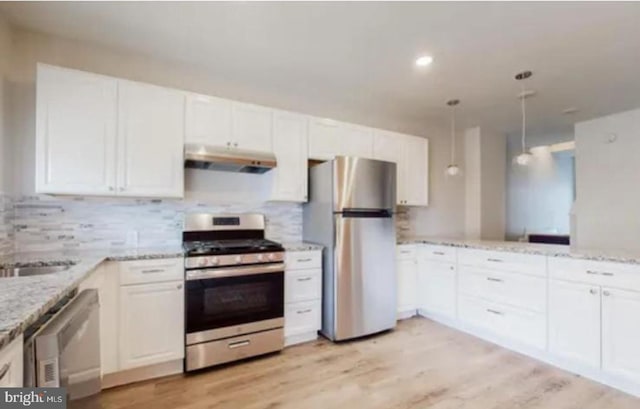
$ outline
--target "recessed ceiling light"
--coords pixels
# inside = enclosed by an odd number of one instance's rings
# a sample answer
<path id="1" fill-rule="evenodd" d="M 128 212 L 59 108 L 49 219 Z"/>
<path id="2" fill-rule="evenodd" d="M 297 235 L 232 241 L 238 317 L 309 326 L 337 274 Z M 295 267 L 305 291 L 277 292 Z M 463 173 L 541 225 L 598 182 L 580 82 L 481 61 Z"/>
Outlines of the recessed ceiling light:
<path id="1" fill-rule="evenodd" d="M 416 66 L 420 67 L 424 67 L 430 65 L 433 61 L 433 57 L 426 55 L 424 56 L 422 56 L 416 59 L 415 64 Z"/>

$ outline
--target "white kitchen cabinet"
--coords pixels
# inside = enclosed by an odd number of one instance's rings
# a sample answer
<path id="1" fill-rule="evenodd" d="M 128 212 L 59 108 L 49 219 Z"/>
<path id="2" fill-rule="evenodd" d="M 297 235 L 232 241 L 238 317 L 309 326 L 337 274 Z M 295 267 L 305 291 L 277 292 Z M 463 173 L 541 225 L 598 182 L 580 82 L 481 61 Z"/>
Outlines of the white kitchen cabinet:
<path id="1" fill-rule="evenodd" d="M 428 160 L 429 154 L 429 147 L 427 139 L 419 137 L 404 135 L 403 160 L 401 166 L 405 167 L 403 173 L 404 181 L 404 204 L 412 206 L 427 206 L 429 197 L 428 191 L 429 179 L 429 164 Z"/>
<path id="2" fill-rule="evenodd" d="M 362 126 L 345 123 L 341 123 L 339 126 L 339 145 L 337 148 L 337 155 L 365 158 L 373 158 L 373 129 Z"/>
<path id="3" fill-rule="evenodd" d="M 400 319 L 408 318 L 415 315 L 417 310 L 417 292 L 416 288 L 417 282 L 417 262 L 414 246 L 398 246 L 397 267 L 397 312 Z"/>
<path id="4" fill-rule="evenodd" d="M 37 72 L 36 133 L 36 179 L 35 188 L 37 193 L 60 194 L 114 195 L 116 184 L 116 157 L 117 101 L 118 83 L 116 79 L 94 74 L 39 64 Z"/>
<path id="5" fill-rule="evenodd" d="M 602 369 L 607 373 L 640 384 L 640 354 L 638 350 L 640 343 L 640 327 L 639 323 L 640 311 L 640 292 L 620 290 L 604 287 L 602 291 Z"/>
<path id="6" fill-rule="evenodd" d="M 235 102 L 232 104 L 233 128 L 233 148 L 250 151 L 269 153 L 273 152 L 272 136 L 273 128 L 273 110 L 268 108 L 244 103 Z"/>
<path id="7" fill-rule="evenodd" d="M 285 257 L 285 297 L 284 320 L 285 345 L 292 345 L 309 341 L 316 339 L 322 324 L 322 262 L 321 251 L 314 250 L 310 251 L 287 251 Z"/>
<path id="8" fill-rule="evenodd" d="M 272 185 L 271 200 L 278 201 L 307 202 L 308 194 L 308 173 L 307 169 L 308 135 L 308 120 L 307 116 L 281 111 L 275 111 L 273 118 L 273 150 L 277 160 L 277 167 L 271 171 L 273 180 Z"/>
<path id="9" fill-rule="evenodd" d="M 435 314 L 452 319 L 456 317 L 456 265 L 451 263 L 436 261 L 420 258 L 418 262 L 417 283 L 418 294 L 417 297 L 417 308 L 427 313 Z"/>
<path id="10" fill-rule="evenodd" d="M 165 362 L 184 358 L 184 291 L 182 282 L 164 282 L 158 283 L 121 286 L 120 293 L 119 354 L 120 369 L 123 370 Z"/>
<path id="11" fill-rule="evenodd" d="M 19 335 L 0 351 L 0 387 L 5 388 L 18 388 L 23 387 L 23 374 L 24 366 L 23 344 L 24 340 L 22 335 Z"/>
<path id="12" fill-rule="evenodd" d="M 187 94 L 186 101 L 185 136 L 185 143 L 206 145 L 216 147 L 230 147 L 232 139 L 232 102 L 228 100 L 209 96 L 193 94 Z"/>
<path id="13" fill-rule="evenodd" d="M 406 168 L 403 164 L 404 144 L 403 145 L 404 135 L 388 131 L 376 130 L 374 133 L 374 145 L 373 154 L 375 159 L 396 163 L 396 200 L 397 204 L 404 204 L 407 196 L 406 191 L 406 179 L 405 172 Z"/>
<path id="14" fill-rule="evenodd" d="M 309 122 L 308 151 L 308 158 L 318 160 L 330 160 L 339 154 L 341 141 L 341 127 L 339 122 L 333 120 L 320 118 L 310 117 Z"/>
<path id="15" fill-rule="evenodd" d="M 119 106 L 118 140 L 120 164 L 118 178 L 118 193 L 122 196 L 165 197 L 184 197 L 183 182 L 184 106 L 186 97 L 181 92 L 150 85 L 125 81 L 121 81 L 119 87 Z"/>
<path id="16" fill-rule="evenodd" d="M 373 156 L 377 159 L 397 163 L 397 204 L 411 206 L 426 206 L 428 202 L 428 140 L 423 138 L 386 131 L 376 130 L 374 134 Z"/>
<path id="17" fill-rule="evenodd" d="M 119 297 L 119 289 L 117 269 L 117 265 L 111 263 L 98 266 L 79 286 L 79 291 L 87 289 L 94 289 L 98 290 L 100 305 L 100 339 L 101 361 L 101 371 L 103 375 L 117 372 L 119 368 L 118 347 Z"/>
<path id="18" fill-rule="evenodd" d="M 599 287 L 586 284 L 574 283 L 558 280 L 549 280 L 549 351 L 554 355 L 585 366 L 597 368 L 600 366 L 600 306 L 601 300 Z"/>

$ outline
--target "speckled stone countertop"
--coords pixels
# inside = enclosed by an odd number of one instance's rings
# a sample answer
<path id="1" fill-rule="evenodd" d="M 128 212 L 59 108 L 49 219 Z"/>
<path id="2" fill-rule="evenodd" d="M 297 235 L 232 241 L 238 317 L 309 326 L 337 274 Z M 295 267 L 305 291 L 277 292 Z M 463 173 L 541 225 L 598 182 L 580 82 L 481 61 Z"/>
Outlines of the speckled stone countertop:
<path id="1" fill-rule="evenodd" d="M 622 251 L 618 251 L 591 249 L 573 249 L 568 246 L 531 243 L 477 240 L 451 239 L 428 237 L 413 237 L 398 239 L 398 244 L 415 244 L 420 243 L 453 247 L 500 251 L 557 257 L 565 257 L 588 260 L 599 261 L 606 261 L 633 264 L 640 264 L 640 252 L 636 253 Z"/>
<path id="2" fill-rule="evenodd" d="M 37 276 L 0 278 L 0 350 L 33 323 L 60 300 L 72 292 L 98 265 L 107 260 L 118 261 L 182 257 L 182 248 L 166 248 L 90 251 L 85 251 L 16 253 L 7 257 L 0 259 L 0 268 L 57 265 L 73 265 L 70 269 L 62 272 Z"/>
<path id="3" fill-rule="evenodd" d="M 312 243 L 304 242 L 292 242 L 288 243 L 282 243 L 286 251 L 309 251 L 322 250 L 324 247 L 321 245 Z"/>

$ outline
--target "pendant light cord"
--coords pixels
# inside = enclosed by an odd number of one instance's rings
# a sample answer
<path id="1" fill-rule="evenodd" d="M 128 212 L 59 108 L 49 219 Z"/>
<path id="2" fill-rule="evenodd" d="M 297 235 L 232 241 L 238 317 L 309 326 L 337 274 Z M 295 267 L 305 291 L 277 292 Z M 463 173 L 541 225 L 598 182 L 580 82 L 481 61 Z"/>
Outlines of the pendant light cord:
<path id="1" fill-rule="evenodd" d="M 456 147 L 455 134 L 456 130 L 455 125 L 455 106 L 452 106 L 451 117 L 451 160 L 450 164 L 453 165 L 455 164 L 455 151 Z"/>
<path id="2" fill-rule="evenodd" d="M 522 84 L 521 102 L 522 120 L 522 153 L 526 153 L 525 137 L 526 139 L 526 116 L 525 101 L 526 97 L 525 90 L 525 85 L 523 81 Z"/>

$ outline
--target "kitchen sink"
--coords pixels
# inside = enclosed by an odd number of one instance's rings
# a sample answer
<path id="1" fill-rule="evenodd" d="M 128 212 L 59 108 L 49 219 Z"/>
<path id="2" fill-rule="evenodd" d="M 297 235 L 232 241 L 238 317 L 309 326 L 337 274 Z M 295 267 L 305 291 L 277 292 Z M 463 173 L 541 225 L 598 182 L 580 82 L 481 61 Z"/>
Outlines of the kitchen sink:
<path id="1" fill-rule="evenodd" d="M 59 265 L 57 266 L 42 266 L 20 267 L 4 269 L 0 269 L 0 278 L 11 277 L 20 277 L 33 276 L 44 275 L 62 272 L 70 269 L 73 265 Z"/>

